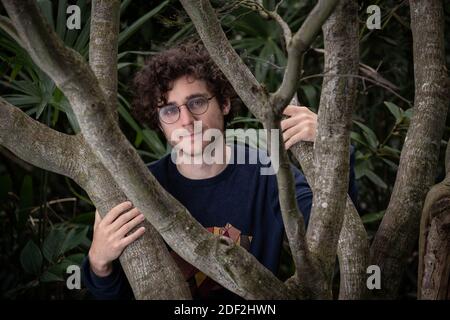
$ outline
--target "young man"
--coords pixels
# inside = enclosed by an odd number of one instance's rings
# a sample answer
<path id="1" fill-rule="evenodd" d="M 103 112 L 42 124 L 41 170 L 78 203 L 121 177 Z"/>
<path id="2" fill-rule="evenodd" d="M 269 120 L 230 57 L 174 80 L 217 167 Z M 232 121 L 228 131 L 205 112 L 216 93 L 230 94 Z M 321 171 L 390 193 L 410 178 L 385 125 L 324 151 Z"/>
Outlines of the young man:
<path id="1" fill-rule="evenodd" d="M 267 156 L 255 149 L 236 144 L 226 145 L 216 134 L 215 139 L 204 139 L 207 133 L 215 130 L 223 135 L 226 121 L 233 115 L 235 93 L 223 74 L 212 61 L 204 48 L 199 45 L 187 44 L 163 52 L 151 58 L 135 78 L 135 93 L 134 108 L 135 116 L 142 122 L 163 132 L 167 140 L 176 150 L 176 156 L 168 155 L 148 166 L 152 173 L 163 187 L 184 205 L 194 217 L 211 232 L 227 236 L 250 252 L 265 266 L 275 274 L 278 270 L 284 230 L 279 203 L 276 176 L 260 174 L 268 161 Z M 96 212 L 93 241 L 88 255 L 83 264 L 84 283 L 95 298 L 102 299 L 132 298 L 130 287 L 117 259 L 128 244 L 141 236 L 145 231 L 141 228 L 127 235 L 128 231 L 141 223 L 144 218 L 137 208 L 133 208 L 130 202 L 124 202 L 111 210 L 102 220 Z M 283 138 L 287 149 L 300 140 L 314 141 L 317 127 L 317 116 L 305 107 L 288 106 L 284 113 L 289 117 L 282 122 Z M 172 255 L 189 283 L 194 299 L 221 297 L 233 297 L 232 293 L 223 288 L 190 265 L 172 251 Z M 304 177 L 297 168 L 292 167 L 295 177 L 297 202 L 307 225 L 312 203 L 312 193 Z M 349 193 L 355 202 L 356 196 L 352 152 L 351 163 Z M 214 158 L 220 161 L 204 161 L 205 150 L 214 146 Z M 256 163 L 248 163 L 255 151 L 260 160 Z M 244 163 L 237 161 L 240 156 Z"/>

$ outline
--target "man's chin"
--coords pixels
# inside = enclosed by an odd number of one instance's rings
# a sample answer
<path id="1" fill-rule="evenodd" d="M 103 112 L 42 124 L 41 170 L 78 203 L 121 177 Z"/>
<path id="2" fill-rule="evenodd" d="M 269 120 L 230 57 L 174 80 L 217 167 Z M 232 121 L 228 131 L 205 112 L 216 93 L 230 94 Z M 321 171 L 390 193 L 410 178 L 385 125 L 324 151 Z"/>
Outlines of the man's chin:
<path id="1" fill-rule="evenodd" d="M 177 146 L 178 149 L 181 154 L 186 157 L 200 157 L 202 156 L 204 147 L 203 144 L 197 145 L 193 143 L 187 141 L 185 142 L 180 142 Z"/>

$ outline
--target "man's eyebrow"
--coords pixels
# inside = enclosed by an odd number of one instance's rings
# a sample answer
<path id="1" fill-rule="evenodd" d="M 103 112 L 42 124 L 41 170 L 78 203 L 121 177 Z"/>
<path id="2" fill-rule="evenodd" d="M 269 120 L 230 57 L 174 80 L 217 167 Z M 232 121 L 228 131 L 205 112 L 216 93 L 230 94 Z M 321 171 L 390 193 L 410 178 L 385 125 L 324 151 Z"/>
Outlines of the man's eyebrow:
<path id="1" fill-rule="evenodd" d="M 208 93 L 204 92 L 206 93 L 195 93 L 190 95 L 186 97 L 185 96 L 185 101 L 189 101 L 187 100 L 198 97 L 207 97 L 208 95 Z M 174 105 L 178 104 L 174 101 L 168 101 L 167 104 L 176 104 Z"/>

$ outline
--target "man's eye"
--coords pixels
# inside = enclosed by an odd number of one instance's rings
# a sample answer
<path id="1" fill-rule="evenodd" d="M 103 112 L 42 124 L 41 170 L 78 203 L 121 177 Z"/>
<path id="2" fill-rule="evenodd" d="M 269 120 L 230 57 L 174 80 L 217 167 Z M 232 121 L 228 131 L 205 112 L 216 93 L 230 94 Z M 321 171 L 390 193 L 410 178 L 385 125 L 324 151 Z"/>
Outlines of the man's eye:
<path id="1" fill-rule="evenodd" d="M 166 106 L 166 107 L 161 108 L 162 114 L 167 116 L 176 114 L 178 112 L 178 108 L 175 106 Z"/>
<path id="2" fill-rule="evenodd" d="M 206 99 L 202 98 L 196 98 L 194 99 L 193 99 L 188 102 L 189 108 L 194 108 L 194 109 L 198 108 L 202 108 L 206 103 Z"/>

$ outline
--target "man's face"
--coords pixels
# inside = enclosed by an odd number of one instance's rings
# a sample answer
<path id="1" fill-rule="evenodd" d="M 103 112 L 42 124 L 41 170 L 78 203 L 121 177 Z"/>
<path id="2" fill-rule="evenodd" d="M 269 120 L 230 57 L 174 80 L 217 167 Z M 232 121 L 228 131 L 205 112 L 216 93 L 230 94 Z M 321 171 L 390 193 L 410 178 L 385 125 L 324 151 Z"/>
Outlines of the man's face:
<path id="1" fill-rule="evenodd" d="M 192 156 L 201 154 L 210 141 L 203 141 L 202 137 L 204 132 L 209 129 L 217 129 L 224 133 L 224 115 L 228 114 L 230 110 L 230 104 L 229 99 L 221 109 L 215 96 L 209 100 L 207 111 L 199 115 L 192 114 L 186 106 L 186 102 L 191 98 L 201 96 L 210 98 L 214 95 L 208 89 L 205 81 L 196 79 L 188 76 L 182 76 L 174 81 L 172 90 L 168 91 L 167 96 L 167 100 L 168 104 L 182 105 L 180 109 L 179 119 L 176 122 L 169 124 L 159 120 L 161 128 L 166 138 L 172 146 L 176 146 L 181 149 L 184 153 Z M 196 122 L 196 126 L 194 128 L 194 122 Z"/>

